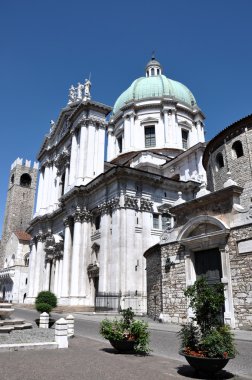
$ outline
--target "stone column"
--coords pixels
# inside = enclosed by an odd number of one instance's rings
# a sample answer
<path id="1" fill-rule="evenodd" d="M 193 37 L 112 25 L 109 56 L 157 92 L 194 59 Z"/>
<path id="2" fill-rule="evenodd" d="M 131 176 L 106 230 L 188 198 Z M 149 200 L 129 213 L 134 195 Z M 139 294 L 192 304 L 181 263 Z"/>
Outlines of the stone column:
<path id="1" fill-rule="evenodd" d="M 129 151 L 130 149 L 130 121 L 129 117 L 125 117 L 124 120 L 124 151 Z"/>
<path id="2" fill-rule="evenodd" d="M 58 284 L 57 289 L 58 287 L 57 291 L 58 289 L 58 298 L 62 297 L 61 296 L 61 292 L 62 278 L 62 273 L 63 261 L 61 256 L 58 261 L 59 261 L 58 277 Z"/>
<path id="3" fill-rule="evenodd" d="M 77 136 L 76 132 L 73 132 L 72 135 L 71 149 L 70 164 L 69 182 L 69 186 L 71 186 L 74 184 L 76 176 L 76 168 L 77 162 L 76 164 L 77 158 L 77 151 L 78 147 Z"/>
<path id="4" fill-rule="evenodd" d="M 66 167 L 65 172 L 65 180 L 64 193 L 65 193 L 69 184 L 69 163 Z"/>
<path id="5" fill-rule="evenodd" d="M 42 205 L 43 195 L 44 176 L 44 169 L 42 166 L 40 169 L 39 183 L 38 188 L 38 193 L 36 209 L 36 213 L 39 213 L 39 211 Z"/>
<path id="6" fill-rule="evenodd" d="M 86 137 L 86 128 L 84 124 L 81 125 L 80 134 L 80 141 L 79 148 L 78 165 L 78 169 L 77 178 L 79 181 L 83 181 L 84 173 L 85 154 L 86 153 L 85 149 Z"/>
<path id="7" fill-rule="evenodd" d="M 44 178 L 43 185 L 42 197 L 41 208 L 46 209 L 47 205 L 48 191 L 50 190 L 48 189 L 49 183 L 49 172 L 50 174 L 49 162 L 47 162 L 45 166 Z"/>
<path id="8" fill-rule="evenodd" d="M 164 120 L 164 130 L 165 144 L 171 144 L 171 140 L 169 140 L 169 134 L 168 117 L 168 110 L 166 109 L 163 110 Z"/>
<path id="9" fill-rule="evenodd" d="M 104 292 L 108 291 L 107 290 L 108 278 L 108 258 L 110 250 L 110 242 L 111 234 L 110 232 L 111 224 L 110 209 L 106 204 L 102 206 L 101 212 L 102 210 L 101 219 L 101 249 L 99 253 L 99 262 L 100 266 L 99 273 L 99 291 Z"/>
<path id="10" fill-rule="evenodd" d="M 50 272 L 51 264 L 49 260 L 46 260 L 46 270 L 45 277 L 44 286 L 44 290 L 49 290 L 50 280 Z"/>
<path id="11" fill-rule="evenodd" d="M 29 264 L 28 283 L 28 298 L 31 299 L 34 297 L 34 275 L 35 269 L 36 253 L 36 248 L 35 239 L 33 238 L 31 242 L 31 251 L 29 257 Z"/>
<path id="12" fill-rule="evenodd" d="M 59 260 L 57 257 L 55 260 L 55 270 L 54 285 L 54 292 L 57 297 L 58 297 L 58 288 L 59 272 Z"/>
<path id="13" fill-rule="evenodd" d="M 109 161 L 113 159 L 116 155 L 115 150 L 115 138 L 113 134 L 113 128 L 114 127 L 110 126 L 108 128 L 108 134 L 107 157 L 107 161 Z"/>
<path id="14" fill-rule="evenodd" d="M 81 215 L 80 210 L 78 207 L 74 216 L 74 232 L 73 245 L 72 256 L 71 277 L 71 285 L 70 294 L 71 298 L 78 298 L 79 294 L 79 270 L 80 272 L 79 264 L 80 258 L 81 236 Z M 72 299 L 72 304 L 75 304 L 76 300 Z"/>
<path id="15" fill-rule="evenodd" d="M 221 246 L 219 249 L 221 257 L 222 271 L 222 277 L 221 281 L 224 285 L 225 304 L 224 321 L 225 323 L 231 325 L 234 329 L 235 325 L 234 311 L 233 304 L 233 298 L 231 280 L 230 266 L 229 262 L 228 252 L 225 251 L 225 247 Z"/>
<path id="16" fill-rule="evenodd" d="M 82 210 L 82 231 L 81 233 L 82 237 L 82 241 L 80 247 L 80 256 L 79 267 L 83 268 L 79 273 L 79 296 L 88 298 L 89 294 L 89 283 L 88 279 L 87 266 L 89 263 L 89 257 L 90 253 L 89 246 L 90 237 L 89 230 L 89 224 L 91 216 L 90 212 L 86 210 Z"/>
<path id="17" fill-rule="evenodd" d="M 34 271 L 34 297 L 36 297 L 40 290 L 40 281 L 42 277 L 43 273 L 42 272 L 42 268 L 43 244 L 43 236 L 41 235 L 37 235 L 37 248 L 36 261 Z"/>
<path id="18" fill-rule="evenodd" d="M 133 149 L 135 145 L 134 136 L 134 121 L 135 115 L 133 112 L 130 116 L 130 147 Z"/>
<path id="19" fill-rule="evenodd" d="M 62 268 L 62 276 L 61 293 L 61 297 L 64 298 L 63 303 L 66 303 L 66 298 L 70 297 L 69 296 L 70 276 L 70 253 L 71 255 L 72 242 L 70 228 L 69 223 L 70 221 L 68 217 L 64 219 L 65 232 L 64 239 L 64 250 Z"/>

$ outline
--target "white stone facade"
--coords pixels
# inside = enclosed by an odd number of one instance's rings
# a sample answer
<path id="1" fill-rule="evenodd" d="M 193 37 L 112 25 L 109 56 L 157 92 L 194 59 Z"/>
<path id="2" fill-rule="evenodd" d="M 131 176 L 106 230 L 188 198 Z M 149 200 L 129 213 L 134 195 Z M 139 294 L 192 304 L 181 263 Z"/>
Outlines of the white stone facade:
<path id="1" fill-rule="evenodd" d="M 30 254 L 28 303 L 33 303 L 38 292 L 42 290 L 50 289 L 57 295 L 59 304 L 95 308 L 111 309 L 131 307 L 138 312 L 146 312 L 146 265 L 143 253 L 150 247 L 158 242 L 163 229 L 172 217 L 169 214 L 169 208 L 177 202 L 193 199 L 205 174 L 202 164 L 202 157 L 204 145 L 203 114 L 195 104 L 187 104 L 173 96 L 155 96 L 151 98 L 134 100 L 122 107 L 107 120 L 112 108 L 92 100 L 88 87 L 85 94 L 79 85 L 79 93 L 74 87 L 70 89 L 68 105 L 62 110 L 57 121 L 51 125 L 51 129 L 44 141 L 38 156 L 40 163 L 40 173 L 36 212 L 30 226 L 29 231 L 32 236 L 32 248 Z M 107 150 L 107 162 L 104 163 L 104 154 Z"/>

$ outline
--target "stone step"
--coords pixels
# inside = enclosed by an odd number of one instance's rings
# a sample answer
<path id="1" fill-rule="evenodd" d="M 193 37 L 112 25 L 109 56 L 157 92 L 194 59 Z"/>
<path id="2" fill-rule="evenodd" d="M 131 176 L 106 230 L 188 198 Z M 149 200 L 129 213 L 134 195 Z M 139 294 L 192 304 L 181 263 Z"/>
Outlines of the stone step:
<path id="1" fill-rule="evenodd" d="M 14 330 L 14 326 L 1 326 L 0 329 L 0 334 L 3 333 L 8 333 Z"/>
<path id="2" fill-rule="evenodd" d="M 31 329 L 33 327 L 31 323 L 24 323 L 22 324 L 17 324 L 13 326 L 15 330 Z"/>
<path id="3" fill-rule="evenodd" d="M 10 319 L 2 321 L 3 323 L 4 321 L 3 325 L 11 325 L 22 324 L 26 322 L 22 319 Z"/>
<path id="4" fill-rule="evenodd" d="M 13 305 L 10 303 L 0 303 L 0 309 L 4 308 L 8 308 L 8 309 L 12 308 Z"/>

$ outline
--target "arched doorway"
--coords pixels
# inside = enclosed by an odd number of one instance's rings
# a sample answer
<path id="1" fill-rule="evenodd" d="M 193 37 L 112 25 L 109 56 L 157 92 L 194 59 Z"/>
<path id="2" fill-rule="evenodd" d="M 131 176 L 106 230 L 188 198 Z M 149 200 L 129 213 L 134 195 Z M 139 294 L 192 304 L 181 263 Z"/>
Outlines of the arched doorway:
<path id="1" fill-rule="evenodd" d="M 221 282 L 225 285 L 224 291 L 225 293 L 225 305 L 223 313 L 224 321 L 233 327 L 235 327 L 232 293 L 231 278 L 228 253 L 225 249 L 227 238 L 229 234 L 229 228 L 220 220 L 214 217 L 206 215 L 202 215 L 192 219 L 184 225 L 178 237 L 179 242 L 185 247 L 186 284 L 189 285 L 193 284 L 196 279 L 203 276 L 207 281 L 210 284 Z M 192 317 L 190 310 L 188 312 L 188 316 Z"/>

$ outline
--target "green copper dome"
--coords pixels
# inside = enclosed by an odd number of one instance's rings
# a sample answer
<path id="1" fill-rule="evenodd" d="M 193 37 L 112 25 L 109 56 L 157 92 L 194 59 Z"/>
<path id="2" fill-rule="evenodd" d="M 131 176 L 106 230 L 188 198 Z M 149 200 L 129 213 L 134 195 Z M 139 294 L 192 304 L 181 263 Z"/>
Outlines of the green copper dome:
<path id="1" fill-rule="evenodd" d="M 121 94 L 115 102 L 113 110 L 113 114 L 116 114 L 127 102 L 137 100 L 154 97 L 171 96 L 191 106 L 195 105 L 196 101 L 193 95 L 189 89 L 184 85 L 179 82 L 169 79 L 163 75 L 153 75 L 155 76 L 141 77 L 135 80 L 128 89 Z"/>

